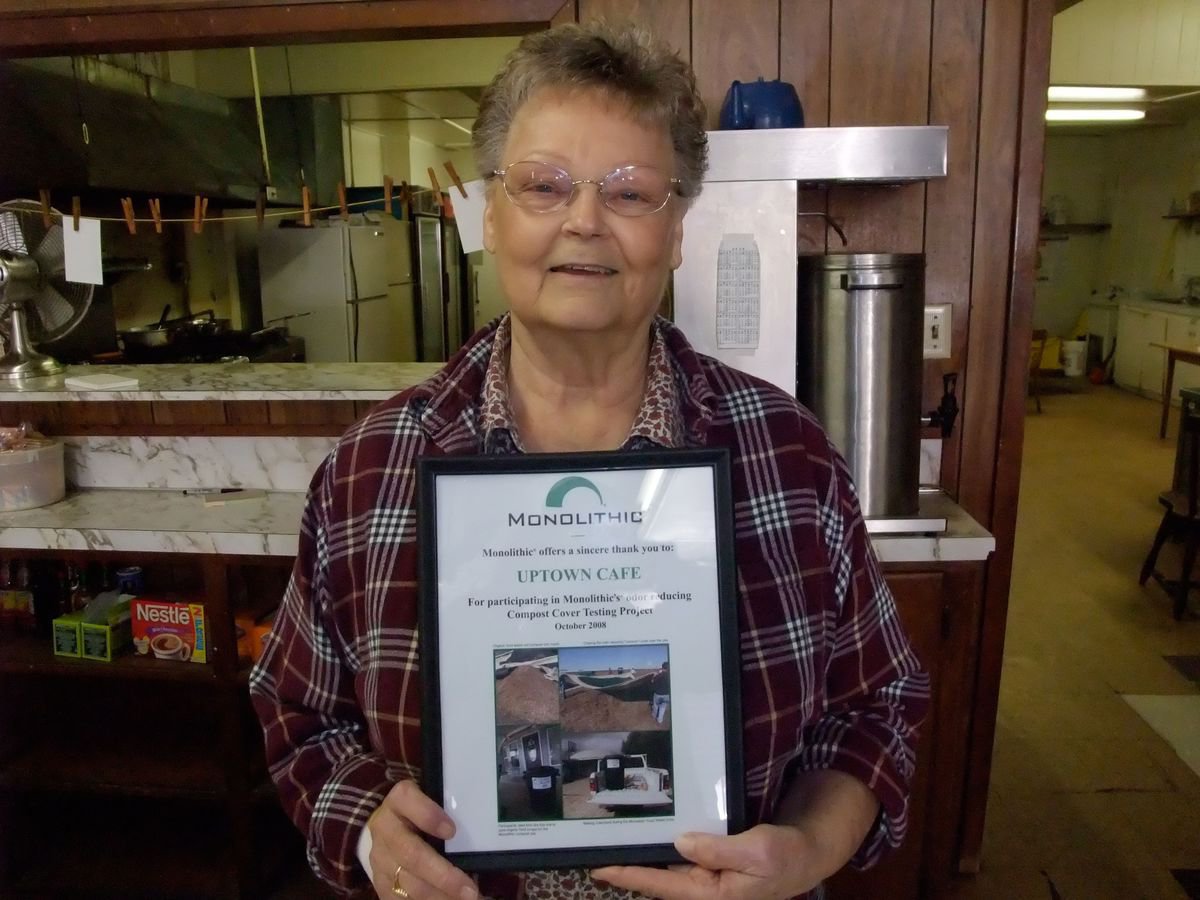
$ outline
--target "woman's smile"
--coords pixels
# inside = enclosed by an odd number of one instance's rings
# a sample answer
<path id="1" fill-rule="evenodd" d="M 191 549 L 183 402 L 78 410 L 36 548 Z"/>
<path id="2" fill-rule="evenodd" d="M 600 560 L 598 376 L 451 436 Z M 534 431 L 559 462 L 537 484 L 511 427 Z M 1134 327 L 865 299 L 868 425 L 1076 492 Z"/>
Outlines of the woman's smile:
<path id="1" fill-rule="evenodd" d="M 567 263 L 551 267 L 547 272 L 551 275 L 564 277 L 572 282 L 578 282 L 582 284 L 595 283 L 604 283 L 616 275 L 618 270 L 614 268 L 602 265 L 583 263 Z"/>

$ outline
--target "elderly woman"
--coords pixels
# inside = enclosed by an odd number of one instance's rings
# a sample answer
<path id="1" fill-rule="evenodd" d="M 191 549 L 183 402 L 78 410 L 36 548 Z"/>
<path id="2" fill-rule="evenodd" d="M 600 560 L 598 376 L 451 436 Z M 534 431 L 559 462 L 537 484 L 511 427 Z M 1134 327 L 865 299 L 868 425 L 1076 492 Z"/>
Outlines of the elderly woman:
<path id="1" fill-rule="evenodd" d="M 284 805 L 307 839 L 310 864 L 324 878 L 347 892 L 370 881 L 381 898 L 624 898 L 634 891 L 661 898 L 780 898 L 806 895 L 849 861 L 867 865 L 903 838 L 917 727 L 927 704 L 928 683 L 902 631 L 894 603 L 872 553 L 845 465 L 811 415 L 781 390 L 696 353 L 677 329 L 656 315 L 672 270 L 679 266 L 687 200 L 698 193 L 705 165 L 704 109 L 689 68 L 662 45 L 638 30 L 569 25 L 527 37 L 484 93 L 474 135 L 477 162 L 490 177 L 483 233 L 512 312 L 478 333 L 436 376 L 380 405 L 346 433 L 313 478 L 293 578 L 250 689 L 265 730 L 268 760 Z M 589 872 L 540 872 L 471 879 L 425 842 L 454 834 L 455 822 L 420 789 L 415 462 L 421 456 L 726 446 L 732 452 L 738 597 L 740 603 L 746 804 L 751 828 L 736 836 L 681 834 L 676 848 L 693 865 L 668 869 L 613 866 Z"/>

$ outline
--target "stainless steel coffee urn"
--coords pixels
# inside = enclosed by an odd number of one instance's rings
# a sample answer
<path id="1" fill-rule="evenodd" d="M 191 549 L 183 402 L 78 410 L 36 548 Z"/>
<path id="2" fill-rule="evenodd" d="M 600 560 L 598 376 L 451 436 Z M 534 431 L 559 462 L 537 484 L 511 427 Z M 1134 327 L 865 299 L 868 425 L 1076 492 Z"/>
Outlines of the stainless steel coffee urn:
<path id="1" fill-rule="evenodd" d="M 910 516 L 918 513 L 922 379 L 922 350 L 924 303 L 924 256 L 917 254 L 844 254 L 800 258 L 797 363 L 798 398 L 817 416 L 851 468 L 865 517 Z"/>

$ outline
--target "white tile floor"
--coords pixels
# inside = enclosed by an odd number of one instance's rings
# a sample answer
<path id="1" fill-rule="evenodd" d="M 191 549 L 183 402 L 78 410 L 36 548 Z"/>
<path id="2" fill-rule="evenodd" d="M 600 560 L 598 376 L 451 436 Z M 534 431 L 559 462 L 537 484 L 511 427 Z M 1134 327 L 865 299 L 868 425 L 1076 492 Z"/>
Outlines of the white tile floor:
<path id="1" fill-rule="evenodd" d="M 1200 777 L 1200 695 L 1191 696 L 1181 695 L 1133 695 L 1127 694 L 1122 696 L 1155 731 L 1168 742 L 1185 764 Z"/>

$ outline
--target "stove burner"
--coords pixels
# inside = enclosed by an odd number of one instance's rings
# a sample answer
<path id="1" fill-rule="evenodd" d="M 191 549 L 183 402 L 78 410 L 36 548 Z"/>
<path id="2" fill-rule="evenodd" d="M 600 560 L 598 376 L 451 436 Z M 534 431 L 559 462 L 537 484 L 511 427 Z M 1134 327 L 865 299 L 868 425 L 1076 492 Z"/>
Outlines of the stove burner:
<path id="1" fill-rule="evenodd" d="M 253 332 L 232 330 L 212 335 L 192 334 L 184 335 L 170 346 L 154 348 L 127 346 L 123 354 L 124 362 L 140 364 L 266 362 L 303 362 L 305 358 L 303 338 L 289 336 L 284 330 L 274 329 L 261 332 Z"/>

